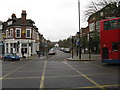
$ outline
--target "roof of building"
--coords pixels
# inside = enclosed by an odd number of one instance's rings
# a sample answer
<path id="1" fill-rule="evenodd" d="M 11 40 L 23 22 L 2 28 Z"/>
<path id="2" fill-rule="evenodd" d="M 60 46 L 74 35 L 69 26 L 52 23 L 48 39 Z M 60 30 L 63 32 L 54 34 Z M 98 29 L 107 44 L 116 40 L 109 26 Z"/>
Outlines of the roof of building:
<path id="1" fill-rule="evenodd" d="M 18 18 L 14 19 L 8 19 L 5 23 L 4 21 L 4 25 L 9 27 L 10 26 L 23 26 L 22 24 L 22 18 Z M 29 19 L 26 20 L 26 25 L 23 25 L 26 26 L 33 26 L 34 23 L 35 25 L 35 22 L 33 20 Z M 12 24 L 8 25 L 7 26 L 7 22 L 10 22 L 8 21 L 12 21 Z"/>

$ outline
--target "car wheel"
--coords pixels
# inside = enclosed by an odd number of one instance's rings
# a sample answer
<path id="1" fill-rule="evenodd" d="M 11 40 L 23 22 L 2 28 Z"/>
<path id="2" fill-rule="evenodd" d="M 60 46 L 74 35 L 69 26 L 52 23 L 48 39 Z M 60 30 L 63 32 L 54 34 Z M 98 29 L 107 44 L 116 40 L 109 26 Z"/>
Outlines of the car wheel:
<path id="1" fill-rule="evenodd" d="M 9 60 L 10 61 L 12 61 L 11 57 Z"/>

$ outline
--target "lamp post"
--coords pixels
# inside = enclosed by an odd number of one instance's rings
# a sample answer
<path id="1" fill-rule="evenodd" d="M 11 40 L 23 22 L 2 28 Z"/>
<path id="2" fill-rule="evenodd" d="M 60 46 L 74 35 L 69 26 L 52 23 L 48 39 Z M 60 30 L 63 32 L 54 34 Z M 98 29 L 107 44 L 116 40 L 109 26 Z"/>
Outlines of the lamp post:
<path id="1" fill-rule="evenodd" d="M 89 40 L 89 46 L 88 44 L 89 48 L 88 46 L 89 52 L 89 61 L 91 58 L 91 53 L 90 42 L 90 30 L 89 32 L 89 38 L 88 36 Z"/>
<path id="2" fill-rule="evenodd" d="M 28 41 L 28 60 L 29 58 L 29 39 Z"/>
<path id="3" fill-rule="evenodd" d="M 78 6 L 79 18 L 79 59 L 81 59 L 81 51 L 80 38 L 80 0 L 78 0 Z"/>
<path id="4" fill-rule="evenodd" d="M 73 50 L 74 40 L 74 36 L 72 36 L 72 59 L 73 57 Z"/>

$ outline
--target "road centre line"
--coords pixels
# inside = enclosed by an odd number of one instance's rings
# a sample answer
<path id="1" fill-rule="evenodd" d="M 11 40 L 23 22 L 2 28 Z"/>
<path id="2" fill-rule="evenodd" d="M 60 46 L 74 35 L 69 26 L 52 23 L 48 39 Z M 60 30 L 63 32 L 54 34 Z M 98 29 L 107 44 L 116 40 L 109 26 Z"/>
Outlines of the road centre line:
<path id="1" fill-rule="evenodd" d="M 13 70 L 5 75 L 1 77 L 0 78 L 1 79 L 2 79 L 13 73 L 22 68 L 26 65 L 32 61 L 30 61 L 17 68 Z"/>
<path id="2" fill-rule="evenodd" d="M 38 88 L 44 88 L 44 84 L 45 74 L 47 61 L 46 59 L 44 66 L 42 75 L 40 83 L 40 87 Z"/>
<path id="3" fill-rule="evenodd" d="M 98 87 L 102 89 L 103 90 L 107 90 L 103 87 L 101 86 L 99 85 L 101 84 L 99 84 L 90 78 L 85 74 L 84 74 L 76 69 L 77 68 L 72 67 L 71 65 L 64 61 L 63 62 L 63 63 L 70 67 L 70 68 L 74 70 L 85 78 L 92 83 L 97 86 L 99 86 L 101 87 Z"/>

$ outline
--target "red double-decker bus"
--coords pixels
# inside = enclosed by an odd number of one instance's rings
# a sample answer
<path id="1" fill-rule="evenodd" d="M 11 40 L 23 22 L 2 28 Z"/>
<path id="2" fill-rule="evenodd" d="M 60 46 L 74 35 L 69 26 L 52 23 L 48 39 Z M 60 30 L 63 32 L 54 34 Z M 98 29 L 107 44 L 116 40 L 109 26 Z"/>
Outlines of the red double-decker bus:
<path id="1" fill-rule="evenodd" d="M 109 19 L 101 20 L 100 23 L 100 50 L 102 62 L 107 63 L 113 63 L 120 64 L 120 18 L 111 18 L 113 19 Z"/>

